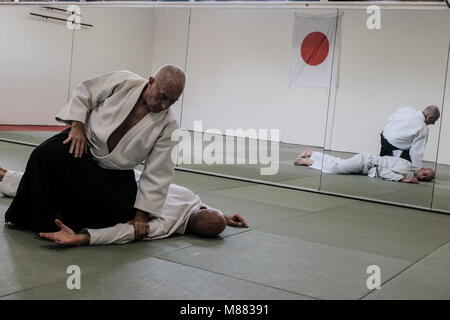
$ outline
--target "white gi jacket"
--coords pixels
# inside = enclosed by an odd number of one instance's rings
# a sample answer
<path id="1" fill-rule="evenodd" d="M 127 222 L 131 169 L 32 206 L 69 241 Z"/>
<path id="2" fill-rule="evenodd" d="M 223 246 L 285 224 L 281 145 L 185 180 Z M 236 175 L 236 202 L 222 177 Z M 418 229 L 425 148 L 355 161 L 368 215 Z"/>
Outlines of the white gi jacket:
<path id="1" fill-rule="evenodd" d="M 416 167 L 420 168 L 422 165 L 424 151 L 428 136 L 428 127 L 425 122 L 425 118 L 422 112 L 409 107 L 405 107 L 399 109 L 388 118 L 388 122 L 383 130 L 383 135 L 388 142 L 399 149 L 405 150 L 409 150 L 412 164 Z"/>
<path id="2" fill-rule="evenodd" d="M 125 134 L 110 154 L 107 145 L 107 140 L 111 134 L 125 119 L 135 105 L 148 80 L 128 71 L 117 71 L 98 76 L 82 82 L 74 89 L 71 99 L 67 104 L 56 116 L 56 120 L 69 124 L 73 120 L 84 123 L 87 137 L 92 155 L 100 167 L 108 169 L 133 169 L 145 159 L 145 166 L 138 184 L 138 191 L 134 207 L 159 217 L 174 173 L 174 164 L 171 159 L 171 152 L 176 142 L 171 140 L 172 132 L 179 128 L 173 113 L 170 109 L 157 113 L 149 113 Z"/>

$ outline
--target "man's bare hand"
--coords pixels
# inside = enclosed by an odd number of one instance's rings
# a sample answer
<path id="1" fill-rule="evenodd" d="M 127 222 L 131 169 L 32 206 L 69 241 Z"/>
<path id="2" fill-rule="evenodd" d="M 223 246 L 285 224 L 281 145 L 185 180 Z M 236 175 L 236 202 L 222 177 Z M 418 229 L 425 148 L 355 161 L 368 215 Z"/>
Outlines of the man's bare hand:
<path id="1" fill-rule="evenodd" d="M 419 183 L 418 179 L 414 176 L 413 176 L 409 178 L 405 178 L 400 181 L 407 183 L 419 184 Z"/>
<path id="2" fill-rule="evenodd" d="M 149 232 L 149 228 L 150 226 L 148 220 L 147 214 L 146 213 L 139 210 L 136 213 L 135 217 L 131 220 L 126 223 L 133 225 L 134 229 L 135 240 L 140 240 L 148 236 Z"/>
<path id="3" fill-rule="evenodd" d="M 74 158 L 82 157 L 83 153 L 87 153 L 87 139 L 84 124 L 81 122 L 76 121 L 72 121 L 71 128 L 69 136 L 63 143 L 64 144 L 71 142 L 71 144 L 69 152 L 70 154 L 74 153 Z"/>
<path id="4" fill-rule="evenodd" d="M 246 221 L 239 213 L 236 213 L 231 216 L 228 216 L 224 215 L 225 219 L 226 219 L 227 225 L 238 227 L 241 227 L 248 228 L 248 225 Z"/>
<path id="5" fill-rule="evenodd" d="M 79 246 L 88 245 L 90 241 L 90 234 L 76 234 L 73 230 L 66 226 L 58 219 L 55 220 L 56 225 L 60 228 L 60 231 L 51 233 L 39 233 L 39 236 L 43 238 L 54 242 L 58 244 L 69 246 Z"/>

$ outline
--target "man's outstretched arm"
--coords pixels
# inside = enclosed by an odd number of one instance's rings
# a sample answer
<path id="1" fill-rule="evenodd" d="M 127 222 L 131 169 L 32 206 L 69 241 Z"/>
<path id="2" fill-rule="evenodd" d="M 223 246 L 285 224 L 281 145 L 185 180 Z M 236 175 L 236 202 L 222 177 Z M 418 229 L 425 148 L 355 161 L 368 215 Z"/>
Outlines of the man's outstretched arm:
<path id="1" fill-rule="evenodd" d="M 144 237 L 136 237 L 135 225 L 132 220 L 125 223 L 119 223 L 111 227 L 95 229 L 87 228 L 83 229 L 81 233 L 77 234 L 71 229 L 63 224 L 60 220 L 56 219 L 55 223 L 61 230 L 57 232 L 47 233 L 40 233 L 39 235 L 43 238 L 62 245 L 71 246 L 98 245 L 121 244 L 125 244 L 136 240 L 161 238 L 169 235 L 169 231 L 176 222 L 176 219 L 171 219 L 167 215 L 164 219 L 160 218 L 153 218 L 150 222 L 146 222 L 148 230 Z"/>
<path id="2" fill-rule="evenodd" d="M 123 244 L 135 241 L 133 224 L 127 223 L 121 223 L 111 227 L 98 229 L 84 229 L 81 233 L 77 234 L 71 229 L 65 225 L 58 219 L 54 221 L 61 231 L 48 233 L 39 233 L 39 236 L 43 238 L 65 246 L 75 246 L 98 245 L 119 244 Z"/>
<path id="3" fill-rule="evenodd" d="M 413 176 L 409 178 L 404 178 L 398 181 L 402 182 L 407 183 L 419 184 L 419 180 L 414 176 Z"/>
<path id="4" fill-rule="evenodd" d="M 60 231 L 51 233 L 38 233 L 43 238 L 55 242 L 55 243 L 67 246 L 105 245 L 112 244 L 123 244 L 131 242 L 135 240 L 139 240 L 139 238 L 135 238 L 135 230 L 132 221 L 117 224 L 111 227 L 98 229 L 83 229 L 83 233 L 77 234 L 71 229 L 63 224 L 60 220 L 56 219 L 55 222 L 60 229 Z M 150 231 L 147 238 L 156 238 L 167 234 L 167 230 L 170 230 L 170 225 L 175 222 L 170 219 L 159 219 L 157 218 L 150 221 L 153 223 L 148 222 Z M 246 221 L 238 212 L 230 216 L 224 215 L 228 226 L 248 228 L 248 225 Z"/>
<path id="5" fill-rule="evenodd" d="M 388 169 L 381 167 L 378 172 L 379 177 L 385 180 L 395 181 L 400 182 L 410 182 L 408 181 L 404 181 L 405 179 L 406 178 L 402 175 L 396 172 L 395 168 L 393 169 Z"/>
<path id="6" fill-rule="evenodd" d="M 387 169 L 385 168 L 380 168 L 379 172 L 378 173 L 380 178 L 387 180 L 400 182 L 417 184 L 419 183 L 418 179 L 414 176 L 409 177 L 409 178 L 397 172 L 405 171 L 404 170 L 404 168 L 400 167 L 398 168 Z"/>

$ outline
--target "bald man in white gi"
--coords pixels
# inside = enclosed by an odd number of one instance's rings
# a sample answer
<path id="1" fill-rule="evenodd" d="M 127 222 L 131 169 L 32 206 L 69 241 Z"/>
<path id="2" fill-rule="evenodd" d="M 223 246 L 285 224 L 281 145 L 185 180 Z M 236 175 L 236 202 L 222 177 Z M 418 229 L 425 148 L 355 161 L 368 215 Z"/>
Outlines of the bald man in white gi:
<path id="1" fill-rule="evenodd" d="M 175 115 L 169 108 L 175 103 L 182 93 L 185 85 L 185 75 L 183 70 L 171 64 L 159 69 L 155 76 L 147 79 L 126 70 L 106 73 L 84 81 L 76 86 L 68 103 L 56 116 L 57 120 L 72 126 L 44 142 L 34 150 L 29 159 L 16 196 L 5 214 L 5 221 L 39 232 L 55 231 L 54 219 L 59 213 L 74 229 L 86 226 L 85 222 L 91 222 L 93 227 L 105 224 L 113 225 L 134 216 L 133 223 L 139 237 L 144 237 L 148 232 L 148 218 L 160 216 L 174 172 L 174 164 L 171 158 L 171 152 L 176 143 L 172 138 L 172 133 L 179 128 Z M 136 188 L 132 170 L 142 162 L 146 164 Z"/>
<path id="2" fill-rule="evenodd" d="M 249 228 L 247 222 L 240 214 L 236 213 L 230 216 L 225 215 L 219 210 L 204 204 L 198 195 L 189 189 L 175 184 L 170 184 L 164 205 L 160 217 L 153 217 L 148 221 L 149 231 L 144 238 L 138 236 L 132 222 L 120 223 L 108 228 L 93 229 L 91 228 L 83 229 L 80 233 L 76 233 L 57 218 L 55 222 L 61 231 L 49 233 L 39 233 L 40 237 L 62 245 L 73 246 L 117 244 L 123 244 L 138 240 L 154 240 L 168 237 L 173 234 L 182 234 L 189 233 L 203 237 L 216 237 L 224 230 L 227 225 L 237 227 Z M 14 197 L 24 172 L 7 170 L 0 165 L 0 194 L 10 197 Z M 142 172 L 138 170 L 134 170 L 136 182 L 140 179 Z"/>
<path id="3" fill-rule="evenodd" d="M 440 110 L 436 106 L 432 105 L 425 108 L 422 112 L 409 107 L 400 108 L 389 117 L 388 121 L 381 134 L 381 147 L 380 156 L 391 156 L 400 157 L 411 162 L 413 166 L 420 168 L 422 165 L 423 156 L 428 137 L 428 125 L 433 124 L 440 118 Z"/>

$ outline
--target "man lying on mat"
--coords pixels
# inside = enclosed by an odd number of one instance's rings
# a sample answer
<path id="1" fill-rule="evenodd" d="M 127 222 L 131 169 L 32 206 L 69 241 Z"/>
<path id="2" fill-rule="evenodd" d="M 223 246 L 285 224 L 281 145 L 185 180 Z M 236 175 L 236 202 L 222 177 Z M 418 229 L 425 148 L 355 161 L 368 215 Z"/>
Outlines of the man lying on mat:
<path id="1" fill-rule="evenodd" d="M 404 159 L 391 156 L 377 156 L 367 153 L 358 154 L 348 159 L 344 159 L 325 154 L 322 152 L 314 152 L 310 149 L 308 149 L 295 159 L 294 164 L 300 166 L 307 166 L 314 169 L 321 170 L 326 173 L 337 174 L 365 174 L 371 177 L 375 177 L 387 180 L 418 184 L 421 181 L 433 181 L 435 174 L 434 170 L 427 168 L 416 168 L 408 161 Z"/>
<path id="2" fill-rule="evenodd" d="M 170 184 L 168 193 L 161 216 L 152 218 L 147 224 L 147 235 L 141 240 L 150 240 L 164 238 L 176 233 L 181 234 L 190 233 L 203 237 L 216 237 L 228 226 L 249 228 L 247 222 L 240 214 L 236 213 L 230 216 L 225 215 L 220 211 L 203 203 L 200 198 L 189 189 L 175 184 Z M 93 245 L 120 244 L 127 243 L 139 239 L 131 221 L 117 224 L 111 227 L 98 229 L 84 228 L 78 233 L 62 223 L 63 218 L 54 220 L 60 230 L 56 232 L 44 233 L 38 233 L 41 237 L 62 245 L 74 246 Z M 10 171 L 0 166 L 0 193 L 10 197 L 14 197 L 23 174 L 22 172 Z M 139 181 L 140 171 L 134 169 L 136 181 Z"/>

